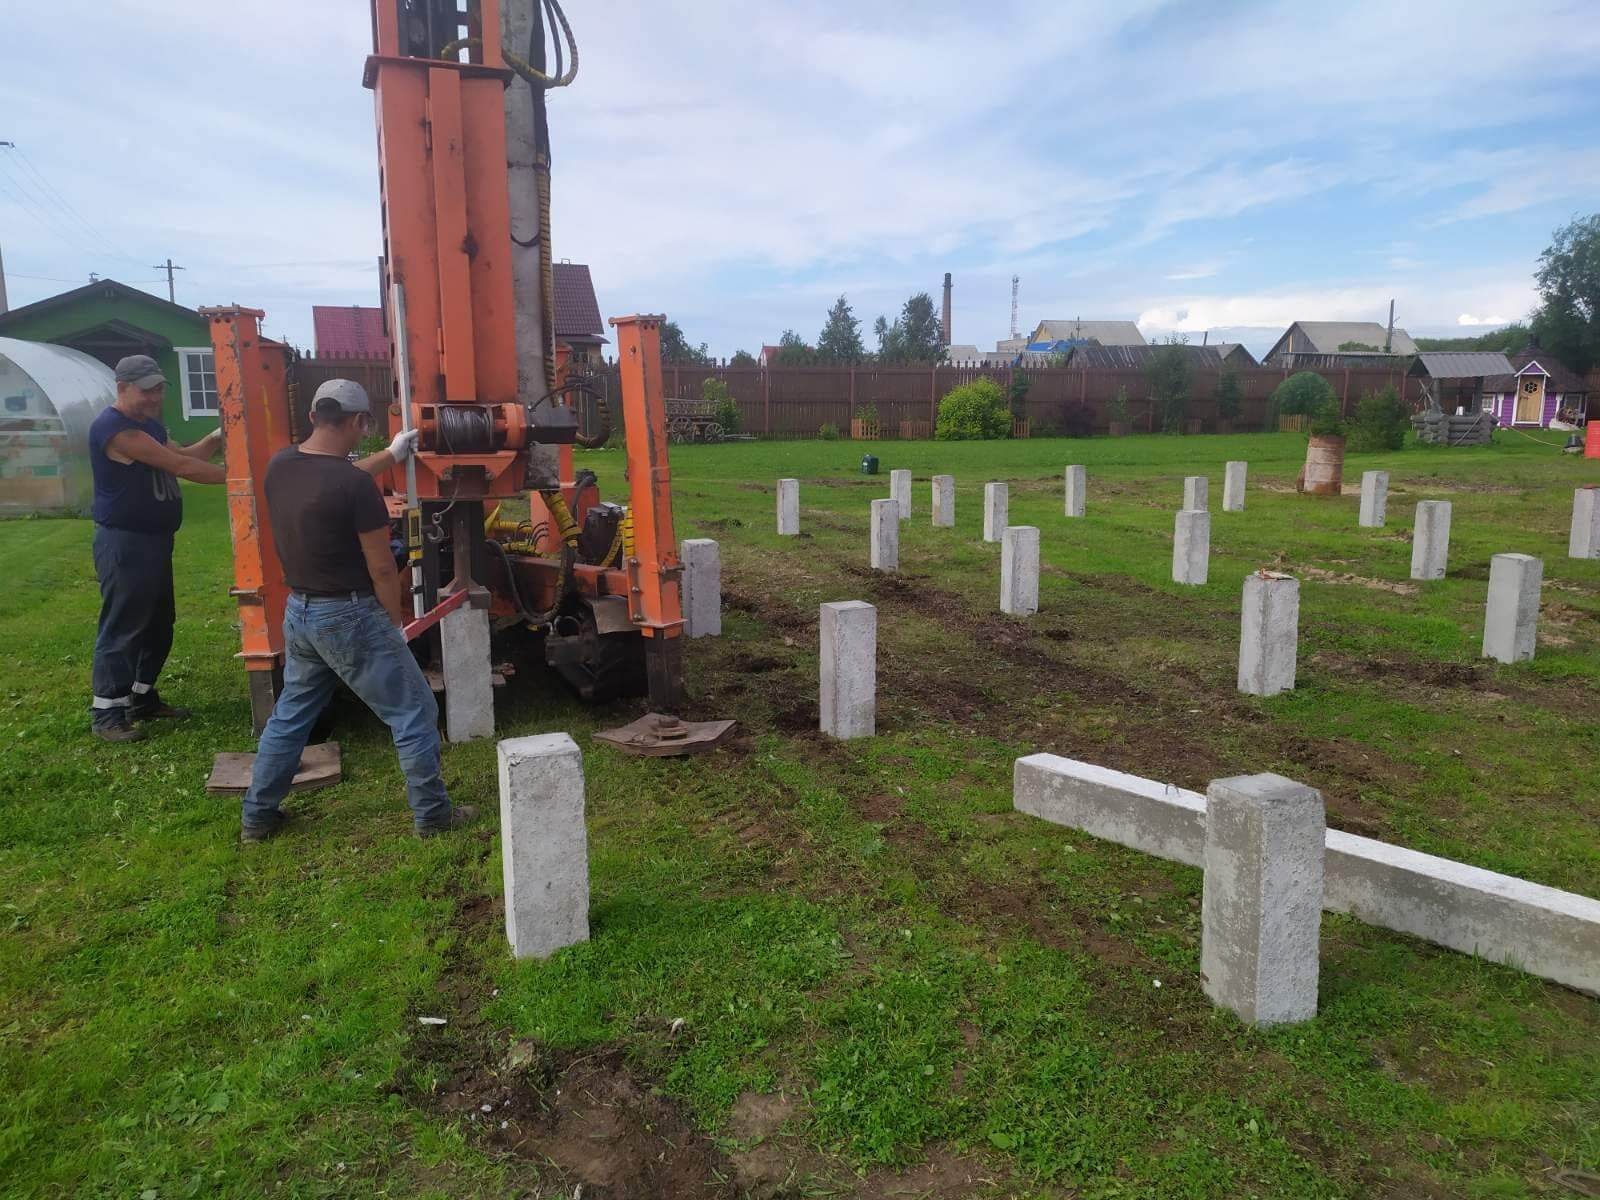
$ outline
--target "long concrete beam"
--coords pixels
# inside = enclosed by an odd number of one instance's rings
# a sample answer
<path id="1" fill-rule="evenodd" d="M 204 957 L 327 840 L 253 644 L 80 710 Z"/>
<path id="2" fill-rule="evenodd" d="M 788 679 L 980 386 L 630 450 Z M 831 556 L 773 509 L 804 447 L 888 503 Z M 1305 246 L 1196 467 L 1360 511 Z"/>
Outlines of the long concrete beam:
<path id="1" fill-rule="evenodd" d="M 1600 901 L 1369 838 L 1327 830 L 1323 909 L 1351 914 L 1360 920 L 1498 962 L 1591 994 L 1600 995 Z M 1207 799 L 1204 795 L 1057 755 L 1037 754 L 1018 759 L 1014 767 L 1014 807 L 1021 812 L 1186 865 L 1203 866 Z"/>

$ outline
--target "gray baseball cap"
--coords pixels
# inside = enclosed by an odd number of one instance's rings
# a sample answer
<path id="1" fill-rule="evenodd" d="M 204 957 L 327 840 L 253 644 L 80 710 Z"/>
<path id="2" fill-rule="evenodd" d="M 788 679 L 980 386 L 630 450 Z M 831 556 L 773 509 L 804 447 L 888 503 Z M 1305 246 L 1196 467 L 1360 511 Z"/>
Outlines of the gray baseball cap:
<path id="1" fill-rule="evenodd" d="M 115 368 L 115 379 L 118 384 L 126 383 L 133 384 L 142 390 L 151 388 L 168 383 L 156 361 L 148 355 L 132 355 L 120 359 Z"/>
<path id="2" fill-rule="evenodd" d="M 371 413 L 371 406 L 367 391 L 359 384 L 349 379 L 331 379 L 320 384 L 312 400 L 313 409 L 321 408 L 325 411 L 334 406 L 321 404 L 325 400 L 332 400 L 343 413 Z"/>

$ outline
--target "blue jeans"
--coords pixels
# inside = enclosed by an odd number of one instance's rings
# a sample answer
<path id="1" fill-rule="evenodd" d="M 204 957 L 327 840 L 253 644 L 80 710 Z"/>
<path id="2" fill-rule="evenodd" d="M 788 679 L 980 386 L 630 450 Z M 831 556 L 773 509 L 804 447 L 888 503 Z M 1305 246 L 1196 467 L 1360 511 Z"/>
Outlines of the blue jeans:
<path id="1" fill-rule="evenodd" d="M 285 653 L 284 686 L 259 741 L 251 785 L 243 800 L 242 823 L 246 828 L 268 826 L 289 788 L 314 724 L 340 681 L 389 726 L 407 783 L 407 798 L 418 829 L 448 827 L 452 810 L 441 776 L 436 701 L 402 634 L 374 596 L 310 600 L 293 594 L 288 601 L 283 624 Z"/>

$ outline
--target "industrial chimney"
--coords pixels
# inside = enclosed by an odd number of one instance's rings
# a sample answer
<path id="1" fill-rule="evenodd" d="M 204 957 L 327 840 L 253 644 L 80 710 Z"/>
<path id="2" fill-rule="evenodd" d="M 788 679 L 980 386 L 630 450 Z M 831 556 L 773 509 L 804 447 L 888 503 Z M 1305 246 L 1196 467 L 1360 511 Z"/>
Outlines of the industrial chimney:
<path id="1" fill-rule="evenodd" d="M 945 272 L 943 283 L 943 301 L 941 330 L 943 346 L 948 347 L 951 343 L 952 274 Z"/>

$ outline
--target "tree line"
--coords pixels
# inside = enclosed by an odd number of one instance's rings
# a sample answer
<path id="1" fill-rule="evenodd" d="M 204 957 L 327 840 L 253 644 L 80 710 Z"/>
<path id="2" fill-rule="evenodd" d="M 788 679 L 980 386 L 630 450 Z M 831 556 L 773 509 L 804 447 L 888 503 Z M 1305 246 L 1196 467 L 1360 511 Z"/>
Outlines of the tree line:
<path id="1" fill-rule="evenodd" d="M 893 322 L 880 314 L 872 327 L 878 349 L 869 352 L 862 336 L 862 322 L 855 315 L 846 295 L 841 294 L 828 310 L 814 346 L 793 329 L 786 329 L 779 338 L 775 364 L 783 366 L 871 364 L 892 365 L 935 362 L 944 357 L 941 321 L 929 292 L 918 292 L 907 299 Z M 663 362 L 709 366 L 714 362 L 706 343 L 690 344 L 675 321 L 666 321 L 661 329 L 661 353 Z M 729 359 L 729 366 L 755 366 L 757 359 L 742 348 Z"/>

